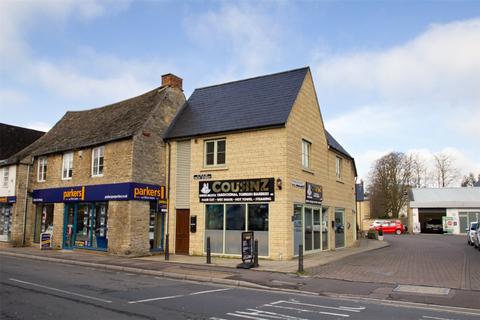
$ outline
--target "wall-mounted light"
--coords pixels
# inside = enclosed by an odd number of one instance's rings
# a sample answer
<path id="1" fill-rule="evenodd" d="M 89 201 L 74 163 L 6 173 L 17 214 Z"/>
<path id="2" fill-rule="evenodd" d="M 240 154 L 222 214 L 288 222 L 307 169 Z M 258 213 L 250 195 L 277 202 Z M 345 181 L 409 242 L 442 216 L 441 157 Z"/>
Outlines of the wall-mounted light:
<path id="1" fill-rule="evenodd" d="M 277 178 L 276 181 L 277 188 L 280 190 L 282 189 L 282 180 L 279 178 Z"/>

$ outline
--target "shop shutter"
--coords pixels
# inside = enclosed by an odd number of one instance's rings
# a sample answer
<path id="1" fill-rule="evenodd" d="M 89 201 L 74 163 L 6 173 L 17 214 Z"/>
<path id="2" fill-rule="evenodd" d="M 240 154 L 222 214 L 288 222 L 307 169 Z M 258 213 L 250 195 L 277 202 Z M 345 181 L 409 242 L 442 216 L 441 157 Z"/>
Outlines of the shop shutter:
<path id="1" fill-rule="evenodd" d="M 186 141 L 177 142 L 177 156 L 176 161 L 177 165 L 176 170 L 176 190 L 175 205 L 176 209 L 190 209 L 190 161 L 191 163 L 190 155 L 191 153 L 190 148 L 190 140 Z"/>

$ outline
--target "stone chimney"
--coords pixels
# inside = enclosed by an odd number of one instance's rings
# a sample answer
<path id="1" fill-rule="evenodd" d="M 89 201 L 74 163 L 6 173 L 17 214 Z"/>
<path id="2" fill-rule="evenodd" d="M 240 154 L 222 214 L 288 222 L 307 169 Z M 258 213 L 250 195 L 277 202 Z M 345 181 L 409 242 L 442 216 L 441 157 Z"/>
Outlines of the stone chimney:
<path id="1" fill-rule="evenodd" d="M 169 86 L 173 88 L 179 89 L 179 90 L 183 91 L 183 85 L 182 87 L 183 82 L 182 78 L 176 76 L 176 75 L 169 73 L 168 74 L 162 75 L 162 86 Z"/>

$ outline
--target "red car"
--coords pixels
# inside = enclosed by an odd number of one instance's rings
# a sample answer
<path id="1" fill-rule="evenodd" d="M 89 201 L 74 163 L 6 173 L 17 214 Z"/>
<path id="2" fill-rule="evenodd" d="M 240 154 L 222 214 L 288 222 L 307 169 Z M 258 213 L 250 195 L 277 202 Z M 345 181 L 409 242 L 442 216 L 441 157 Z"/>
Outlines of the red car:
<path id="1" fill-rule="evenodd" d="M 386 221 L 381 225 L 375 227 L 376 231 L 382 229 L 384 233 L 394 233 L 398 235 L 399 235 L 405 232 L 405 227 L 401 222 L 400 220 L 397 220 L 393 221 Z"/>

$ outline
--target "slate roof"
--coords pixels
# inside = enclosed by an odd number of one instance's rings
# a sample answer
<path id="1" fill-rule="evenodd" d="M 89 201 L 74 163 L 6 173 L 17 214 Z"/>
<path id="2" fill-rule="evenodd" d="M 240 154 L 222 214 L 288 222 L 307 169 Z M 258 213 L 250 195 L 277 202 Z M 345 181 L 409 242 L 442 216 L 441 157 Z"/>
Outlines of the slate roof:
<path id="1" fill-rule="evenodd" d="M 412 196 L 410 204 L 411 208 L 480 208 L 480 188 L 476 187 L 459 187 L 455 188 L 411 188 Z"/>
<path id="2" fill-rule="evenodd" d="M 345 156 L 351 159 L 353 159 L 353 157 L 339 144 L 327 130 L 325 130 L 326 135 L 327 139 L 328 146 L 333 149 Z"/>
<path id="3" fill-rule="evenodd" d="M 160 87 L 141 95 L 123 101 L 98 108 L 82 111 L 69 111 L 56 123 L 54 127 L 41 138 L 31 145 L 14 156 L 9 162 L 19 161 L 26 156 L 31 155 L 35 156 L 67 151 L 105 143 L 131 137 L 141 128 L 151 113 L 163 100 L 166 96 L 169 89 L 166 87 Z"/>
<path id="4" fill-rule="evenodd" d="M 201 135 L 240 131 L 262 128 L 269 128 L 285 126 L 286 122 L 306 76 L 309 71 L 309 67 L 305 67 L 288 71 L 267 75 L 216 85 L 196 89 L 174 119 L 164 135 L 164 139 L 175 139 L 188 138 Z M 328 146 L 341 154 L 353 160 L 352 156 L 325 130 Z"/>
<path id="5" fill-rule="evenodd" d="M 29 145 L 41 137 L 46 132 L 21 127 L 0 123 L 0 160 L 5 160 Z"/>
<path id="6" fill-rule="evenodd" d="M 242 80 L 196 89 L 192 94 L 185 105 L 174 120 L 164 136 L 166 139 L 191 137 L 201 135 L 269 127 L 276 127 L 285 125 L 293 105 L 309 69 L 306 67 L 289 71 Z"/>

